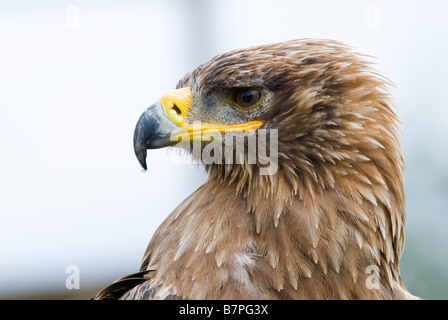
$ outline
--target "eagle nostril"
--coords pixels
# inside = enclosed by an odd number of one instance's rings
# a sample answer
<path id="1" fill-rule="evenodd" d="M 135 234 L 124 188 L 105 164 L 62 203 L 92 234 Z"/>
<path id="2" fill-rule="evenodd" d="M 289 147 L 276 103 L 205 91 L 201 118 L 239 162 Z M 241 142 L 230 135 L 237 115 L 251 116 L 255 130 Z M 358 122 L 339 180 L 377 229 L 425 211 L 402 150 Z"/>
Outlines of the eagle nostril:
<path id="1" fill-rule="evenodd" d="M 181 109 L 174 103 L 172 103 L 174 104 L 170 107 L 168 112 L 172 119 L 177 122 L 183 122 L 183 114 Z"/>
<path id="2" fill-rule="evenodd" d="M 182 114 L 182 113 L 179 107 L 175 104 L 174 104 L 172 108 L 173 111 L 179 116 L 183 115 Z"/>

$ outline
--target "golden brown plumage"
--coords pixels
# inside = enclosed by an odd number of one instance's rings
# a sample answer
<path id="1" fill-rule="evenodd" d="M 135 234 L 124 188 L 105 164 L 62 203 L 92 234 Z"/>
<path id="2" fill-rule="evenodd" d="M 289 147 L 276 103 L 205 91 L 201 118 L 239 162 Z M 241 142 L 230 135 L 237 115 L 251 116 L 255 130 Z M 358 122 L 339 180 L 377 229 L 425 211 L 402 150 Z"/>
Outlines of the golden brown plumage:
<path id="1" fill-rule="evenodd" d="M 209 180 L 178 206 L 155 232 L 145 253 L 140 273 L 119 280 L 99 293 L 95 298 L 150 299 L 403 299 L 414 298 L 405 288 L 400 278 L 399 263 L 404 244 L 405 200 L 403 188 L 404 164 L 400 147 L 398 122 L 387 89 L 388 81 L 374 72 L 364 58 L 345 45 L 334 41 L 302 39 L 229 52 L 218 56 L 186 75 L 176 87 L 191 89 L 191 106 L 182 125 L 200 121 L 224 125 L 240 124 L 249 121 L 262 121 L 261 129 L 278 129 L 278 166 L 274 174 L 260 174 L 261 164 L 221 164 L 213 163 L 204 165 L 209 174 Z M 263 92 L 263 102 L 253 110 L 235 111 L 222 102 L 221 95 L 235 88 L 257 88 Z"/>

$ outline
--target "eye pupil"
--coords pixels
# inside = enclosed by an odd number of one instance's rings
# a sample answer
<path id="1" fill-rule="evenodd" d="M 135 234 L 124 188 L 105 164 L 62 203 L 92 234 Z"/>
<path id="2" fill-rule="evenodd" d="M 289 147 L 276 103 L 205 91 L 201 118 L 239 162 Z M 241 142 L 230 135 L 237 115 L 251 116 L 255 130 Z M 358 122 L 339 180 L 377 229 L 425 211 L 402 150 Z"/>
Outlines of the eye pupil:
<path id="1" fill-rule="evenodd" d="M 234 91 L 233 100 L 232 98 L 233 101 L 238 107 L 243 108 L 248 108 L 253 106 L 257 104 L 260 100 L 262 96 L 261 92 L 259 90 L 251 88 L 239 88 Z"/>
<path id="2" fill-rule="evenodd" d="M 252 89 L 251 91 L 247 91 L 242 94 L 242 100 L 246 103 L 250 103 L 252 100 L 254 96 L 253 91 L 252 93 Z"/>

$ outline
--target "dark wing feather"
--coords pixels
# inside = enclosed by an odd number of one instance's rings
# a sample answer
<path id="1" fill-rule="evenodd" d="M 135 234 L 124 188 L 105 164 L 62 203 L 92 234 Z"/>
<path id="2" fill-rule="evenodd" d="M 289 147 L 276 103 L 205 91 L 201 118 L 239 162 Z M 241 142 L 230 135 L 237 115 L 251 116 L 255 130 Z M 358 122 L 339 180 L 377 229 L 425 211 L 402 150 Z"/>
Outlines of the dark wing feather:
<path id="1" fill-rule="evenodd" d="M 134 288 L 139 285 L 147 281 L 149 277 L 147 276 L 151 273 L 156 271 L 154 270 L 147 270 L 129 275 L 121 278 L 117 280 L 100 291 L 92 300 L 116 300 L 122 298 L 126 293 Z"/>
<path id="2" fill-rule="evenodd" d="M 100 291 L 92 300 L 146 300 L 153 299 L 162 287 L 161 285 L 154 286 L 151 280 L 155 274 L 156 270 L 152 268 L 148 268 L 149 257 L 149 253 L 146 252 L 139 272 L 120 278 Z M 181 296 L 170 294 L 166 295 L 163 299 L 170 300 L 182 300 Z"/>

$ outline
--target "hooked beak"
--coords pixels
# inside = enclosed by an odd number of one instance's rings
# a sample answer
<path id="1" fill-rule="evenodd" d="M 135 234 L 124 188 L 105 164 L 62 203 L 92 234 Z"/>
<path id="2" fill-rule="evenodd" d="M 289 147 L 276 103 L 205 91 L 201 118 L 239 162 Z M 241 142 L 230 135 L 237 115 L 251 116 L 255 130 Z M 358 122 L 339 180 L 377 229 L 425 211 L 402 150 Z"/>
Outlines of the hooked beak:
<path id="1" fill-rule="evenodd" d="M 160 100 L 146 109 L 140 117 L 136 125 L 134 133 L 134 150 L 138 160 L 144 169 L 147 170 L 146 159 L 147 153 L 147 149 L 154 149 L 161 148 L 175 144 L 170 141 L 169 137 L 172 131 L 179 128 L 167 117 L 163 110 Z"/>

